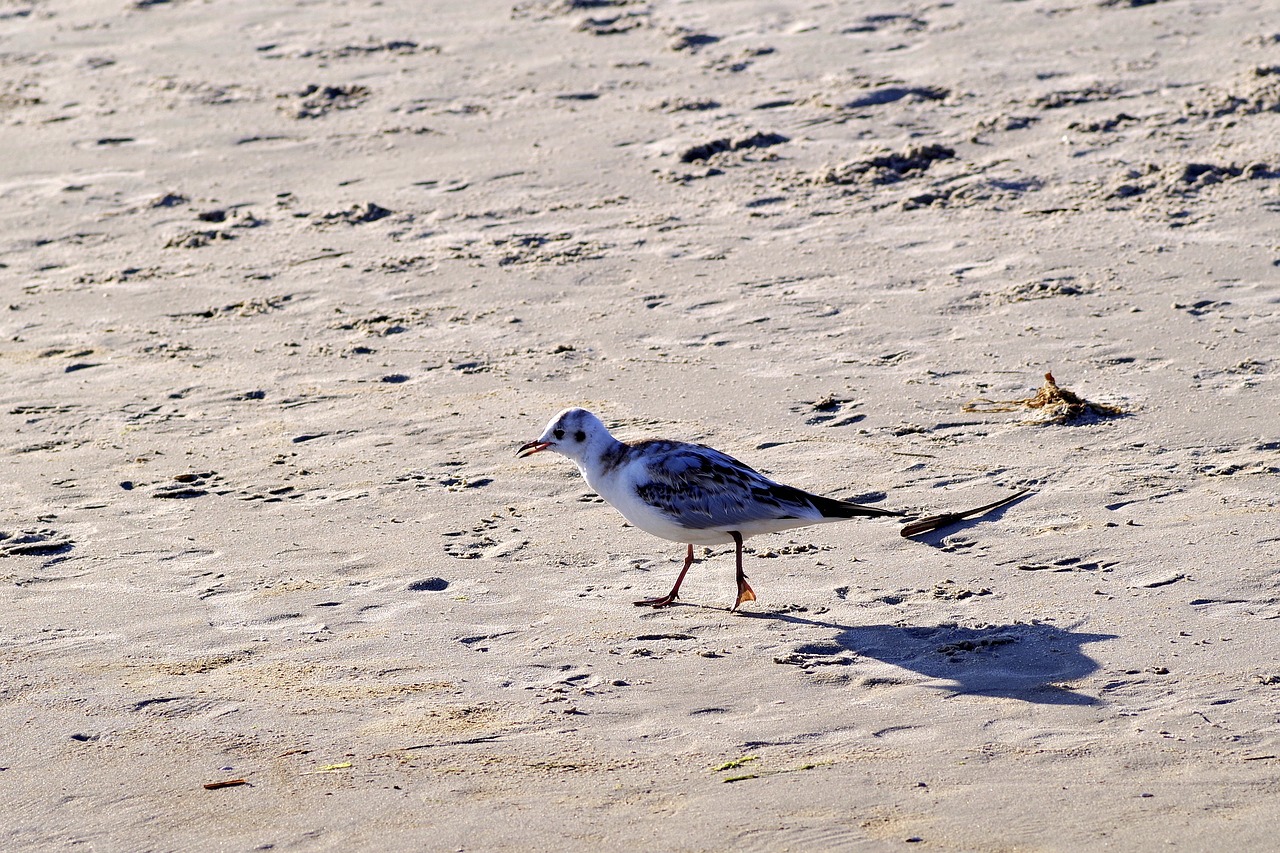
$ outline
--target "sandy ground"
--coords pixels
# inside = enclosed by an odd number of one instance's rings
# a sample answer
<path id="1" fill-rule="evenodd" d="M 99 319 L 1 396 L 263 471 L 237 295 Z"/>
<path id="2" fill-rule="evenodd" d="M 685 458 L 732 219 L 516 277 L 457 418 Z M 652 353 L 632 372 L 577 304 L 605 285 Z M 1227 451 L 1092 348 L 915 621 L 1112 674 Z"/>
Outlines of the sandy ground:
<path id="1" fill-rule="evenodd" d="M 1261 850 L 1276 844 L 1280 790 L 1280 14 L 1265 0 L 789 4 L 602 0 L 502 3 L 0 0 L 0 667 L 0 846 L 7 850 Z M 562 458 L 513 456 L 562 406 L 590 406 L 622 436 L 703 440 L 794 486 L 920 513 L 974 506 L 1028 484 L 1036 494 L 985 518 L 910 541 L 889 521 L 858 521 L 750 540 L 746 567 L 760 600 L 732 614 L 732 552 L 714 548 L 686 580 L 680 607 L 640 611 L 631 600 L 668 589 L 684 549 L 624 525 Z M 1032 397 L 1049 370 L 1063 387 L 1124 413 L 1052 424 L 1039 412 L 965 403 Z"/>

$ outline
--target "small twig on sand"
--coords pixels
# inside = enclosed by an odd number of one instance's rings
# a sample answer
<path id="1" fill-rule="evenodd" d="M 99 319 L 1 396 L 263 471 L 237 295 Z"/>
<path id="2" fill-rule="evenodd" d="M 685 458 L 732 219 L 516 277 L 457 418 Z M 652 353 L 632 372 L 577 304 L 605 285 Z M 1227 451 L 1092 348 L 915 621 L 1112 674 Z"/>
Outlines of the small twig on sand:
<path id="1" fill-rule="evenodd" d="M 944 513 L 926 517 L 904 525 L 900 532 L 903 537 L 908 538 L 919 534 L 933 531 L 965 519 L 983 514 L 1004 506 L 1031 493 L 1031 488 L 1024 488 L 1004 498 L 982 506 L 964 511 Z"/>

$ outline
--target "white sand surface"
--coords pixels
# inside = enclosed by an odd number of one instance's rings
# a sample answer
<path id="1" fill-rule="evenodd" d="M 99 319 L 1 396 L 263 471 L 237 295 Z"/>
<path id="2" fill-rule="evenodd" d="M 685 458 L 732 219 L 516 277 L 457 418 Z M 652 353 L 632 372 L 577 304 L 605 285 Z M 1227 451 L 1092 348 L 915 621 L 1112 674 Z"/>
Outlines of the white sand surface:
<path id="1" fill-rule="evenodd" d="M 1280 20 L 1266 1 L 786 3 L 593 0 L 503 3 L 0 0 L 0 848 L 7 850 L 1264 850 L 1280 833 Z M 891 521 L 856 521 L 750 540 L 746 568 L 759 599 L 733 614 L 732 550 L 701 551 L 675 608 L 642 611 L 630 602 L 669 589 L 684 549 L 625 526 L 562 458 L 513 454 L 567 404 L 592 407 L 624 438 L 662 436 L 710 443 L 783 481 L 821 493 L 924 513 L 975 506 L 1027 484 L 1036 494 L 987 517 L 908 541 Z M 968 401 L 1030 398 L 1050 370 L 1062 386 L 1125 414 L 1046 424 L 1036 411 L 965 410 Z"/>

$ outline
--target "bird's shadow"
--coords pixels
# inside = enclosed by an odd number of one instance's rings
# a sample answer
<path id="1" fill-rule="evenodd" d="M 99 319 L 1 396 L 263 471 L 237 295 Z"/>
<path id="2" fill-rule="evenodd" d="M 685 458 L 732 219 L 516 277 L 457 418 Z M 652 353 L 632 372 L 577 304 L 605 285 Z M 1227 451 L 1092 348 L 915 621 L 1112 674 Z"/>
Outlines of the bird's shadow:
<path id="1" fill-rule="evenodd" d="M 951 622 L 932 626 L 873 625 L 850 626 L 798 617 L 789 613 L 743 613 L 750 618 L 771 619 L 837 631 L 833 639 L 796 645 L 789 662 L 823 664 L 823 659 L 846 652 L 888 663 L 933 678 L 950 680 L 953 684 L 944 688 L 956 695 L 996 696 L 1040 704 L 1088 706 L 1101 704 L 1100 700 L 1060 685 L 1097 672 L 1100 665 L 1081 650 L 1085 644 L 1112 639 L 1117 635 L 1083 633 L 1035 622 L 964 628 Z"/>

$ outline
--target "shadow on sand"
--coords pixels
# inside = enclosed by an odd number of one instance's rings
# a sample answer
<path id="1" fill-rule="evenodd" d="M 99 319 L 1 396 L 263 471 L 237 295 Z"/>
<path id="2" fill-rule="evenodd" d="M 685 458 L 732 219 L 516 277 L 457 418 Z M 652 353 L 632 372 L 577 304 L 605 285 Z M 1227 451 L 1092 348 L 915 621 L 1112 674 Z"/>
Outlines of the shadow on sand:
<path id="1" fill-rule="evenodd" d="M 933 678 L 951 680 L 953 694 L 1004 697 L 1033 703 L 1084 706 L 1101 704 L 1099 699 L 1059 686 L 1094 673 L 1100 666 L 1082 651 L 1084 644 L 1114 639 L 1116 635 L 1080 633 L 1041 623 L 1022 623 L 968 628 L 948 622 L 932 627 L 883 625 L 849 626 L 785 614 L 751 613 L 750 618 L 772 619 L 837 631 L 832 641 L 799 644 L 794 650 L 791 663 L 821 665 L 823 658 L 848 652 L 887 663 Z"/>

